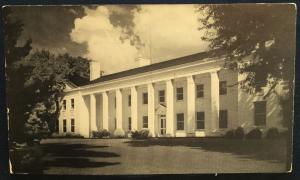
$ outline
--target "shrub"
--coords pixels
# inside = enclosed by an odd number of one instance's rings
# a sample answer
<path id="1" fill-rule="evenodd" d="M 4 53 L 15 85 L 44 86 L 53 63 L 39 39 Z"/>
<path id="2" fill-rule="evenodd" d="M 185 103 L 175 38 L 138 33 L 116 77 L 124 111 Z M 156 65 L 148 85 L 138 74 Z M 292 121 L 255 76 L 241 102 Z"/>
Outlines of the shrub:
<path id="1" fill-rule="evenodd" d="M 233 129 L 232 130 L 228 130 L 224 136 L 225 138 L 230 139 L 234 138 L 235 132 Z"/>
<path id="2" fill-rule="evenodd" d="M 266 136 L 267 139 L 275 139 L 280 137 L 280 136 L 279 132 L 277 128 L 271 128 L 269 129 L 268 130 Z"/>
<path id="3" fill-rule="evenodd" d="M 109 137 L 110 136 L 110 132 L 105 129 L 104 130 L 98 131 L 92 131 L 92 137 L 95 138 L 100 138 Z"/>
<path id="4" fill-rule="evenodd" d="M 260 129 L 258 128 L 254 128 L 256 129 L 252 129 L 246 136 L 247 139 L 261 139 L 262 135 L 262 133 Z"/>
<path id="5" fill-rule="evenodd" d="M 83 136 L 79 134 L 70 132 L 67 132 L 65 136 L 67 138 L 83 138 Z"/>
<path id="6" fill-rule="evenodd" d="M 125 137 L 125 133 L 124 130 L 120 129 L 116 129 L 114 132 L 114 137 L 119 138 L 124 138 Z"/>
<path id="7" fill-rule="evenodd" d="M 139 131 L 132 131 L 131 133 L 131 137 L 135 139 L 145 139 L 149 137 L 149 130 L 147 129 L 143 129 Z"/>
<path id="8" fill-rule="evenodd" d="M 102 138 L 103 137 L 109 137 L 110 136 L 110 132 L 107 130 L 105 129 L 101 131 Z"/>
<path id="9" fill-rule="evenodd" d="M 239 127 L 235 130 L 234 135 L 234 137 L 238 139 L 243 139 L 245 134 L 244 131 L 245 130 L 241 127 Z"/>

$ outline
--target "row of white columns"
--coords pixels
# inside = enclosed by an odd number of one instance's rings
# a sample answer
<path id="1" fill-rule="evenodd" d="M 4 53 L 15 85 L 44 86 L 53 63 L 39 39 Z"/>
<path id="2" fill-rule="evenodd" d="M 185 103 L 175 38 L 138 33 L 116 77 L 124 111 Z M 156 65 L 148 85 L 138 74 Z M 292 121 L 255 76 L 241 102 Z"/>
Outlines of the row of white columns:
<path id="1" fill-rule="evenodd" d="M 195 126 L 195 101 L 196 97 L 195 84 L 193 76 L 187 76 L 187 133 L 193 133 Z M 175 128 L 174 119 L 174 91 L 173 80 L 166 80 L 166 121 L 166 133 L 174 137 Z M 217 72 L 210 73 L 211 77 L 211 119 L 213 128 L 217 128 L 218 117 L 219 111 L 219 78 Z M 148 129 L 153 136 L 155 133 L 155 106 L 154 93 L 155 91 L 153 83 L 147 84 L 148 96 Z M 131 96 L 131 126 L 133 130 L 138 130 L 138 109 L 137 90 L 135 86 L 130 88 Z M 122 105 L 122 94 L 121 89 L 116 89 L 116 129 L 123 129 L 122 125 L 123 120 Z M 103 91 L 102 96 L 102 110 L 103 128 L 108 130 L 109 126 L 108 109 L 108 93 Z M 90 130 L 92 131 L 97 130 L 96 123 L 96 99 L 95 94 L 90 94 Z"/>

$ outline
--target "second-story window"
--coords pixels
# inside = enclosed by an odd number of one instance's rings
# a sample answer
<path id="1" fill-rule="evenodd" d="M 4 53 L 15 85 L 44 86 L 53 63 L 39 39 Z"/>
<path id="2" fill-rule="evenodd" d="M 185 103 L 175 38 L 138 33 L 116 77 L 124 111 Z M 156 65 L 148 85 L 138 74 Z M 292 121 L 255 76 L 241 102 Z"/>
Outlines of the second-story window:
<path id="1" fill-rule="evenodd" d="M 200 84 L 196 86 L 196 92 L 197 98 L 205 97 L 204 96 L 204 85 L 202 84 Z"/>
<path id="2" fill-rule="evenodd" d="M 160 103 L 164 103 L 165 101 L 165 91 L 164 90 L 160 90 L 159 93 L 159 101 Z"/>
<path id="3" fill-rule="evenodd" d="M 219 94 L 222 95 L 226 95 L 227 93 L 227 82 L 225 81 L 220 81 L 219 86 Z"/>
<path id="4" fill-rule="evenodd" d="M 71 109 L 74 109 L 75 107 L 74 97 L 73 99 L 72 97 L 71 102 Z"/>
<path id="5" fill-rule="evenodd" d="M 183 100 L 183 89 L 181 86 L 180 88 L 176 88 L 176 94 L 177 100 Z"/>
<path id="6" fill-rule="evenodd" d="M 66 110 L 66 100 L 63 100 L 63 110 Z"/>
<path id="7" fill-rule="evenodd" d="M 143 93 L 143 104 L 148 104 L 148 93 Z"/>

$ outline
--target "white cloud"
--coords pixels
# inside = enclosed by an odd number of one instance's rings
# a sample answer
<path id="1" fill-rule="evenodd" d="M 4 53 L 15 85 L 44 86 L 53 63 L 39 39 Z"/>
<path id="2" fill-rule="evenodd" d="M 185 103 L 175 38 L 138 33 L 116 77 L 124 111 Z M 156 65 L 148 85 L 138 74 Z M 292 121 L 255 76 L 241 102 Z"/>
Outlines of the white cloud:
<path id="1" fill-rule="evenodd" d="M 201 40 L 202 33 L 197 29 L 199 26 L 197 19 L 198 16 L 193 5 L 142 5 L 141 11 L 135 13 L 134 20 L 136 26 L 134 30 L 141 38 L 141 39 L 146 45 L 142 52 L 143 56 L 149 58 L 150 51 L 149 44 L 151 44 L 151 52 L 152 62 L 157 62 L 195 53 L 203 51 L 207 49 L 207 43 Z M 87 42 L 88 48 L 88 53 L 84 56 L 101 62 L 101 67 L 107 74 L 133 68 L 137 66 L 136 59 L 138 53 L 135 47 L 131 46 L 127 40 L 123 44 L 119 39 L 121 33 L 119 29 L 112 26 L 109 21 L 109 10 L 104 6 L 99 6 L 96 10 L 86 9 L 86 16 L 80 19 L 75 19 L 75 28 L 72 30 L 71 35 L 72 40 L 79 43 Z"/>

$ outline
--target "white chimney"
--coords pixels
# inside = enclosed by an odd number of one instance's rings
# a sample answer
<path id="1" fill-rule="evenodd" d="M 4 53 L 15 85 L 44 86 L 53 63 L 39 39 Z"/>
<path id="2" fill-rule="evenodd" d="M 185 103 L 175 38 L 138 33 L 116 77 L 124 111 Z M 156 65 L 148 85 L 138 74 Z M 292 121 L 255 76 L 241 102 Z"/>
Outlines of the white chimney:
<path id="1" fill-rule="evenodd" d="M 90 64 L 90 81 L 94 80 L 101 77 L 101 75 L 100 62 L 96 61 L 90 61 L 89 66 Z"/>

